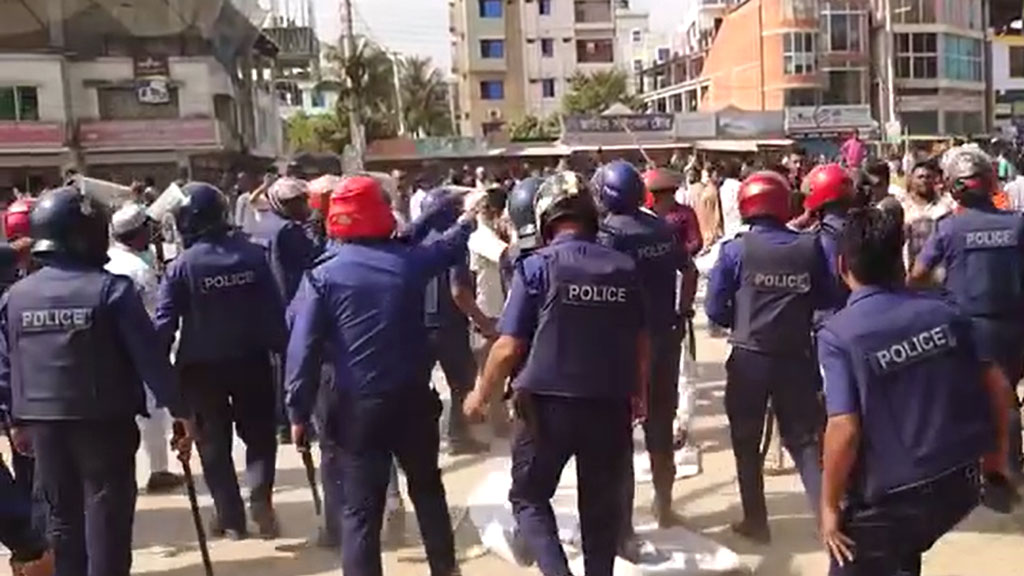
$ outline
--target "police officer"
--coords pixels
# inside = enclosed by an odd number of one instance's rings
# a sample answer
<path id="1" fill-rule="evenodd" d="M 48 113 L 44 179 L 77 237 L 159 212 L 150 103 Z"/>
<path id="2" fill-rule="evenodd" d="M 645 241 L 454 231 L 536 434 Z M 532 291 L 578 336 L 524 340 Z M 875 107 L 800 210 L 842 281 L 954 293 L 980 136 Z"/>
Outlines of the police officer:
<path id="1" fill-rule="evenodd" d="M 982 346 L 977 345 L 969 319 L 941 297 L 903 289 L 902 265 L 903 229 L 894 214 L 868 208 L 851 213 L 839 243 L 841 272 L 852 292 L 847 306 L 827 321 L 818 335 L 818 354 L 824 381 L 828 418 L 824 444 L 824 470 L 820 535 L 832 561 L 831 576 L 919 576 L 922 553 L 967 515 L 978 503 L 979 458 L 987 472 L 1002 474 L 1006 469 L 1006 426 L 1011 401 L 1004 376 Z"/>
<path id="2" fill-rule="evenodd" d="M 829 270 L 834 279 L 832 304 L 828 313 L 842 307 L 849 293 L 847 288 L 838 274 L 837 261 L 837 242 L 845 223 L 846 215 L 855 199 L 855 191 L 853 181 L 846 169 L 838 164 L 822 164 L 812 169 L 803 180 L 803 185 L 807 195 L 803 206 L 817 224 L 813 229 L 817 234 L 828 261 Z M 816 324 L 824 320 L 823 316 L 819 315 Z"/>
<path id="3" fill-rule="evenodd" d="M 648 212 L 640 210 L 646 188 L 640 174 L 626 161 L 614 161 L 600 168 L 595 178 L 600 203 L 606 214 L 600 225 L 599 242 L 628 255 L 635 261 L 650 314 L 648 323 L 651 345 L 649 395 L 646 401 L 648 412 L 644 423 L 645 443 L 649 455 L 655 494 L 652 510 L 660 526 L 664 528 L 680 523 L 680 518 L 672 511 L 672 490 L 675 479 L 674 447 L 675 443 L 673 424 L 679 400 L 678 384 L 683 315 L 691 307 L 696 286 L 696 270 L 687 252 L 679 244 L 672 229 L 662 220 Z M 623 556 L 636 562 L 639 553 L 636 539 L 632 538 L 633 480 L 630 473 L 624 503 L 627 520 L 623 532 Z M 676 272 L 682 273 L 684 278 L 682 297 L 676 298 Z"/>
<path id="4" fill-rule="evenodd" d="M 32 252 L 44 267 L 9 288 L 0 309 L 0 390 L 12 392 L 15 443 L 21 451 L 32 451 L 36 460 L 37 479 L 48 505 L 48 525 L 58 576 L 128 576 L 131 566 L 132 527 L 136 495 L 135 456 L 140 440 L 134 417 L 145 412 L 143 383 L 176 418 L 183 414 L 175 378 L 144 307 L 131 280 L 102 270 L 107 257 L 109 212 L 77 189 L 66 186 L 43 194 L 30 216 L 34 240 Z M 184 437 L 175 439 L 179 451 L 188 453 L 190 424 L 181 420 Z"/>
<path id="5" fill-rule="evenodd" d="M 538 247 L 539 241 L 534 210 L 534 200 L 544 179 L 537 177 L 527 177 L 517 183 L 510 192 L 506 201 L 506 211 L 511 222 L 514 235 L 513 241 L 506 252 L 502 268 L 503 282 L 507 293 L 511 286 L 515 268 L 518 262 L 530 254 Z"/>
<path id="6" fill-rule="evenodd" d="M 940 265 L 946 269 L 945 287 L 971 320 L 976 344 L 990 350 L 1010 384 L 1014 396 L 1024 368 L 1024 219 L 1019 213 L 1002 211 L 993 206 L 992 197 L 998 183 L 991 159 L 977 148 L 961 148 L 952 150 L 945 166 L 945 175 L 954 199 L 961 205 L 962 212 L 938 220 L 936 231 L 925 244 L 912 270 L 910 282 L 926 283 L 932 269 Z M 1010 472 L 1015 475 L 1021 474 L 1021 423 L 1019 407 L 1013 406 L 1010 417 Z"/>
<path id="7" fill-rule="evenodd" d="M 337 448 L 344 495 L 341 519 L 343 571 L 350 576 L 378 576 L 382 573 L 380 540 L 385 496 L 392 459 L 396 456 L 405 473 L 433 576 L 457 575 L 452 528 L 438 463 L 440 400 L 430 386 L 431 360 L 423 318 L 423 290 L 431 279 L 465 258 L 467 240 L 475 225 L 475 210 L 471 208 L 456 225 L 429 244 L 412 244 L 393 238 L 396 222 L 377 181 L 364 175 L 350 178 L 334 196 L 328 222 L 328 233 L 341 240 L 330 259 L 307 274 L 291 307 L 295 315 L 287 356 L 288 405 L 295 443 L 303 444 L 319 381 L 319 359 L 326 353 L 334 370 L 333 400 L 337 408 L 332 440 Z M 451 226 L 457 211 L 442 210 Z"/>
<path id="8" fill-rule="evenodd" d="M 487 338 L 494 338 L 495 320 L 482 313 L 476 301 L 472 275 L 468 266 L 468 258 L 459 261 L 449 270 L 435 277 L 426 287 L 424 310 L 432 360 L 440 364 L 451 392 L 452 408 L 449 413 L 448 430 L 449 452 L 453 455 L 480 453 L 487 450 L 487 445 L 473 438 L 463 415 L 459 408 L 473 385 L 476 375 L 476 363 L 471 348 L 469 334 L 469 322 Z M 431 212 L 440 204 L 451 204 L 450 197 L 453 192 L 445 188 L 437 188 L 428 192 L 421 204 L 421 212 Z M 443 230 L 435 228 L 426 237 L 425 242 L 432 242 L 443 234 Z"/>
<path id="9" fill-rule="evenodd" d="M 481 416 L 486 413 L 488 400 L 498 393 L 515 368 L 526 361 L 513 383 L 517 420 L 512 456 L 512 486 L 509 496 L 518 528 L 544 576 L 568 576 L 570 572 L 559 538 L 550 502 L 567 461 L 575 455 L 578 471 L 579 503 L 585 571 L 588 576 L 611 576 L 623 518 L 622 493 L 627 479 L 619 471 L 629 466 L 631 439 L 631 398 L 640 413 L 645 393 L 649 346 L 645 310 L 636 265 L 628 256 L 597 243 L 598 211 L 588 185 L 576 173 L 562 172 L 549 177 L 538 191 L 535 203 L 537 228 L 545 245 L 519 262 L 499 328 L 501 335 L 490 352 L 482 377 L 463 407 L 468 415 Z"/>
<path id="10" fill-rule="evenodd" d="M 34 529 L 32 521 L 31 503 L 15 485 L 14 478 L 0 458 L 0 543 L 11 551 L 11 567 L 13 576 L 52 576 L 54 569 L 54 560 L 43 535 Z"/>
<path id="11" fill-rule="evenodd" d="M 784 226 L 790 215 L 790 189 L 786 180 L 774 172 L 757 172 L 745 180 L 739 193 L 740 214 L 751 230 L 725 243 L 711 272 L 705 306 L 709 319 L 716 324 L 731 328 L 732 351 L 726 364 L 727 378 L 725 402 L 745 519 L 731 526 L 737 534 L 765 544 L 770 538 L 764 491 L 762 459 L 759 450 L 769 397 L 779 423 L 783 442 L 793 458 L 813 509 L 818 507 L 820 490 L 819 443 L 822 414 L 819 398 L 818 371 L 811 353 L 812 312 L 828 305 L 832 297 L 826 259 L 815 235 L 797 233 Z"/>
<path id="12" fill-rule="evenodd" d="M 246 517 L 232 457 L 234 426 L 246 446 L 246 463 L 251 516 L 263 537 L 276 537 L 279 530 L 272 503 L 276 458 L 274 378 L 269 354 L 282 354 L 287 338 L 284 308 L 264 251 L 244 236 L 233 232 L 226 219 L 226 202 L 221 192 L 210 184 L 195 182 L 183 186 L 185 201 L 175 212 L 176 225 L 186 248 L 169 266 L 160 287 L 155 316 L 156 328 L 169 349 L 177 329 L 181 329 L 176 361 L 186 400 L 196 416 L 198 447 L 205 477 L 217 512 L 210 533 L 240 540 L 247 535 Z"/>

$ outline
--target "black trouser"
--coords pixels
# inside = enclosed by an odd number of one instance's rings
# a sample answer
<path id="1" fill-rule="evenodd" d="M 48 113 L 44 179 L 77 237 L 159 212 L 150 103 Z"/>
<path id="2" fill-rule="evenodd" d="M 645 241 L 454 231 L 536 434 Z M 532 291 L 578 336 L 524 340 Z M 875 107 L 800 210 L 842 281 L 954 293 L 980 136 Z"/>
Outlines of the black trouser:
<path id="1" fill-rule="evenodd" d="M 338 449 L 338 468 L 344 490 L 341 522 L 343 571 L 348 576 L 378 576 L 382 575 L 380 533 L 383 525 L 386 496 L 394 457 L 406 475 L 408 488 L 423 539 L 432 576 L 449 576 L 456 567 L 453 532 L 439 466 L 439 439 L 438 422 L 442 406 L 436 393 L 423 385 L 415 389 L 360 396 L 341 396 L 338 401 L 338 417 L 334 440 Z"/>
<path id="2" fill-rule="evenodd" d="M 232 456 L 234 428 L 246 446 L 246 471 L 251 506 L 270 506 L 274 484 L 277 449 L 274 382 L 268 353 L 260 353 L 216 363 L 188 365 L 182 368 L 180 376 L 186 399 L 196 418 L 197 434 L 196 440 L 206 482 L 214 501 L 220 526 L 225 529 L 243 530 L 246 526 L 246 516 Z"/>
<path id="3" fill-rule="evenodd" d="M 844 510 L 842 531 L 854 541 L 856 554 L 853 561 L 841 567 L 832 559 L 829 576 L 919 576 L 921 571 L 921 556 L 943 535 L 953 528 L 978 505 L 980 493 L 979 467 L 972 463 L 914 487 L 895 491 L 870 504 L 864 502 L 855 496 L 850 497 Z"/>
<path id="4" fill-rule="evenodd" d="M 45 500 L 42 495 L 40 486 L 35 481 L 35 462 L 33 458 L 21 454 L 15 451 L 12 456 L 11 466 L 14 476 L 15 488 L 27 499 L 32 502 L 31 513 L 32 525 L 35 530 L 43 535 L 46 531 L 46 521 L 47 513 Z"/>
<path id="5" fill-rule="evenodd" d="M 629 448 L 631 441 L 630 408 L 628 401 L 562 397 L 547 395 L 532 395 L 517 406 L 528 406 L 518 410 L 512 453 L 512 484 L 509 497 L 519 532 L 535 558 L 543 576 L 566 576 L 571 574 L 560 540 L 551 502 L 566 464 L 571 457 L 576 457 L 578 492 L 578 504 L 585 572 L 589 576 L 611 576 L 622 525 L 621 495 L 626 478 L 620 473 L 631 459 Z"/>
<path id="6" fill-rule="evenodd" d="M 134 417 L 120 421 L 81 421 L 31 422 L 29 426 L 36 458 L 36 469 L 42 492 L 48 505 L 48 536 L 54 551 L 57 576 L 129 576 L 132 562 L 132 532 L 137 489 L 135 474 L 135 457 L 139 444 L 139 431 Z"/>
<path id="7" fill-rule="evenodd" d="M 760 524 L 767 524 L 767 512 L 764 491 L 763 464 L 760 451 L 769 398 L 778 421 L 783 444 L 793 457 L 812 509 L 818 514 L 821 490 L 820 438 L 824 413 L 820 397 L 820 381 L 816 363 L 809 354 L 777 356 L 734 347 L 726 363 L 727 379 L 725 402 L 744 515 L 747 520 Z"/>
<path id="8" fill-rule="evenodd" d="M 439 362 L 451 392 L 451 407 L 449 414 L 447 435 L 450 442 L 466 439 L 468 432 L 468 426 L 461 409 L 464 399 L 473 388 L 476 376 L 476 362 L 470 345 L 469 330 L 465 325 L 455 325 L 428 329 L 428 347 L 430 355 L 430 367 Z"/>
<path id="9" fill-rule="evenodd" d="M 14 478 L 1 457 L 0 460 L 0 543 L 11 551 L 13 560 L 21 562 L 33 561 L 41 557 L 48 547 L 43 534 L 34 528 L 32 518 L 33 507 L 30 497 L 25 497 L 24 493 L 16 485 Z"/>

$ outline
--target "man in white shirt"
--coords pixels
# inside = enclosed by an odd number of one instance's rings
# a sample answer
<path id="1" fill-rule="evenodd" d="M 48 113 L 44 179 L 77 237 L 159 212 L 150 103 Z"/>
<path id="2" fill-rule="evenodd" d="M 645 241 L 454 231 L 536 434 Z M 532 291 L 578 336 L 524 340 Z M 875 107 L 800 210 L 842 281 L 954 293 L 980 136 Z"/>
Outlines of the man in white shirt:
<path id="1" fill-rule="evenodd" d="M 108 251 L 109 260 L 105 267 L 109 273 L 130 277 L 135 285 L 149 314 L 154 313 L 159 281 L 155 270 L 153 253 L 150 249 L 150 222 L 142 205 L 134 203 L 128 203 L 118 210 L 111 218 L 111 229 L 113 240 Z M 165 408 L 156 406 L 154 396 L 146 389 L 148 418 L 138 418 L 143 446 L 149 459 L 151 474 L 147 483 L 147 491 L 151 493 L 174 490 L 182 484 L 182 478 L 168 471 L 168 447 L 167 424 L 168 414 Z"/>

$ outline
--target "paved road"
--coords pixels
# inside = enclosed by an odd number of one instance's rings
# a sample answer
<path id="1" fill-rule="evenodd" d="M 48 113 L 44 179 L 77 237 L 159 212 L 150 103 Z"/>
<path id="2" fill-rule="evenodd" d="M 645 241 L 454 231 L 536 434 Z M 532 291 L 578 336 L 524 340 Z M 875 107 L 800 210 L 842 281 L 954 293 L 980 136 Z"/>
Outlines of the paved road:
<path id="1" fill-rule="evenodd" d="M 734 468 L 722 406 L 725 342 L 701 337 L 698 347 L 700 377 L 695 439 L 702 446 L 704 471 L 700 476 L 677 483 L 677 507 L 684 512 L 691 526 L 741 554 L 751 573 L 767 576 L 818 576 L 826 573 L 826 560 L 817 543 L 812 519 L 795 474 L 787 474 L 767 479 L 768 503 L 775 542 L 770 547 L 750 546 L 728 534 L 727 525 L 739 515 Z M 290 446 L 281 449 L 276 500 L 285 536 L 278 541 L 213 542 L 212 551 L 217 576 L 314 576 L 340 573 L 339 561 L 334 554 L 306 546 L 304 541 L 315 532 L 316 522 L 299 460 Z M 944 538 L 926 558 L 924 574 L 948 576 L 1018 576 L 1023 572 L 1024 517 L 1001 517 L 979 510 L 957 532 Z M 140 496 L 135 533 L 135 573 L 156 576 L 200 576 L 202 571 L 185 495 Z M 463 507 L 470 490 L 487 470 L 486 459 L 466 457 L 444 461 L 445 479 L 465 575 L 516 576 L 538 572 L 516 568 L 484 553 Z M 410 545 L 386 553 L 386 573 L 395 576 L 427 575 L 427 571 L 410 509 L 408 524 Z M 645 515 L 650 493 L 641 493 L 637 499 L 638 516 Z M 211 502 L 204 493 L 200 499 L 205 514 L 210 514 Z M 140 481 L 146 477 L 145 458 L 140 458 Z M 6 562 L 0 566 L 0 574 L 7 574 Z"/>

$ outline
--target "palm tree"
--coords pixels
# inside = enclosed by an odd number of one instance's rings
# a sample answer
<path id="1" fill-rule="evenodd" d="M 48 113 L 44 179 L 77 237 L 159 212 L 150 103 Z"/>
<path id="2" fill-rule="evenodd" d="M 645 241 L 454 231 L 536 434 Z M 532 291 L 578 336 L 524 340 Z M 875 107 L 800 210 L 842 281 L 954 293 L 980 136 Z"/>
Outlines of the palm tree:
<path id="1" fill-rule="evenodd" d="M 337 81 L 340 88 L 337 115 L 342 119 L 347 118 L 349 107 L 355 105 L 360 112 L 366 129 L 367 142 L 396 135 L 396 123 L 392 60 L 381 47 L 363 37 L 357 41 L 354 53 L 346 59 L 336 47 L 328 46 L 325 54 L 327 78 Z"/>
<path id="2" fill-rule="evenodd" d="M 452 130 L 449 103 L 448 85 L 429 59 L 410 56 L 400 61 L 399 68 L 404 120 L 408 131 L 413 137 L 438 136 L 450 135 Z"/>

